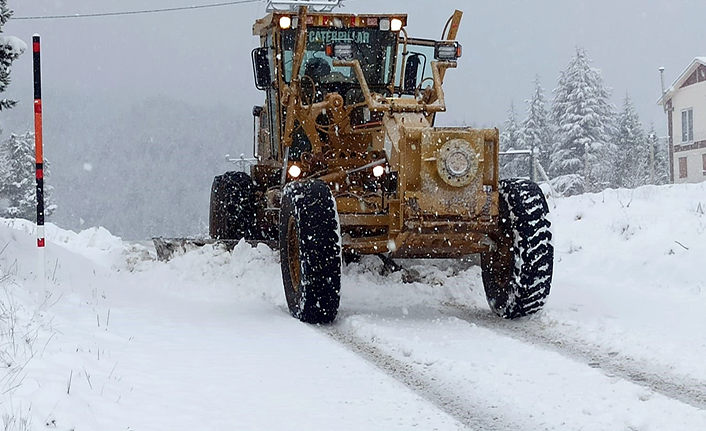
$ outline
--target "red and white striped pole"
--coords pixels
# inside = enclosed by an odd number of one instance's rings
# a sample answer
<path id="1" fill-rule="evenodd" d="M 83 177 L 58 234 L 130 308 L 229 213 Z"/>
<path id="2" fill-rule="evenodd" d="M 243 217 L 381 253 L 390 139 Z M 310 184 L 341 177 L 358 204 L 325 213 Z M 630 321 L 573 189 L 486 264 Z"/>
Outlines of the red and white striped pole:
<path id="1" fill-rule="evenodd" d="M 36 33 L 33 37 L 34 106 L 35 130 L 36 180 L 37 208 L 37 244 L 39 251 L 40 263 L 40 272 L 41 280 L 44 281 L 44 251 L 45 243 L 44 210 L 44 184 L 43 151 L 42 116 L 41 77 L 40 46 L 40 36 Z"/>

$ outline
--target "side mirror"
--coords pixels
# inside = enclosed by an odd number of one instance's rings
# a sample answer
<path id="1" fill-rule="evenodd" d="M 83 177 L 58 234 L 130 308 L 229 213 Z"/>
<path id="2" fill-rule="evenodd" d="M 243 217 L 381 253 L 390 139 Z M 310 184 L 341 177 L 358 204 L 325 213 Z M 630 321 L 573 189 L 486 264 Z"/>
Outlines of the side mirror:
<path id="1" fill-rule="evenodd" d="M 417 78 L 421 62 L 419 54 L 411 54 L 407 59 L 405 65 L 405 70 L 403 82 L 403 94 L 414 94 L 416 90 L 417 84 Z"/>
<path id="2" fill-rule="evenodd" d="M 272 87 L 272 81 L 270 68 L 270 64 L 268 56 L 268 50 L 265 46 L 260 48 L 257 48 L 252 51 L 252 58 L 255 83 L 256 88 L 260 90 L 266 90 Z"/>

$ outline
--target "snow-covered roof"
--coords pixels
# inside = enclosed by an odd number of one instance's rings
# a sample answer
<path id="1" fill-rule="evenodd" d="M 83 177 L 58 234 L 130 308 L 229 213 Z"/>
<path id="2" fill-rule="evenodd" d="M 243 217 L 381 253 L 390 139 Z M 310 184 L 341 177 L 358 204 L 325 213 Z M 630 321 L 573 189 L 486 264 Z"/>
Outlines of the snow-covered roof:
<path id="1" fill-rule="evenodd" d="M 682 84 L 686 81 L 693 71 L 696 68 L 700 65 L 706 66 L 706 57 L 695 57 L 694 59 L 688 66 L 671 85 L 667 88 L 662 96 L 658 99 L 657 104 L 662 105 L 671 99 L 676 89 L 680 88 Z"/>

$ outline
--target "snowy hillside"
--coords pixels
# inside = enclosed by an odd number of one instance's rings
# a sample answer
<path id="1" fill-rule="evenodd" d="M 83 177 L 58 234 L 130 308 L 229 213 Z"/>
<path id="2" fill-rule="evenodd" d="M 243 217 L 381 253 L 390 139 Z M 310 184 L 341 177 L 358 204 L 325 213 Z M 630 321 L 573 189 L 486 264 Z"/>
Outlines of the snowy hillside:
<path id="1" fill-rule="evenodd" d="M 479 269 L 468 262 L 402 262 L 409 270 L 418 272 L 422 282 L 403 284 L 402 274 L 380 275 L 378 258 L 370 257 L 344 268 L 340 315 L 332 326 L 316 327 L 297 322 L 286 311 L 277 254 L 264 246 L 252 247 L 242 242 L 232 253 L 208 246 L 162 263 L 143 245 L 123 242 L 102 228 L 75 233 L 48 226 L 45 283 L 37 279 L 37 254 L 31 223 L 9 219 L 0 224 L 0 365 L 0 410 L 8 430 L 289 430 L 293 429 L 380 430 L 689 430 L 706 429 L 706 335 L 706 282 L 702 273 L 706 256 L 706 182 L 699 185 L 648 187 L 549 200 L 555 235 L 556 262 L 553 289 L 545 310 L 530 318 L 503 322 L 490 313 L 485 302 Z"/>

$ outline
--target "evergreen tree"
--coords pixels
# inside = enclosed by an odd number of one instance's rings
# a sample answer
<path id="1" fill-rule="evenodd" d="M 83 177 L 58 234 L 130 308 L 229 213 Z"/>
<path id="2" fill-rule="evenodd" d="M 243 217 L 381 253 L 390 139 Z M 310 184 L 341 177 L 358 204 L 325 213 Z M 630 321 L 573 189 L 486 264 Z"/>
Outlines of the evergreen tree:
<path id="1" fill-rule="evenodd" d="M 35 174 L 34 134 L 29 132 L 22 135 L 12 135 L 0 148 L 0 217 L 18 217 L 33 220 L 36 216 L 36 197 Z M 5 92 L 10 83 L 10 70 L 13 62 L 27 49 L 27 45 L 17 37 L 1 35 L 2 29 L 12 15 L 12 11 L 7 7 L 7 0 L 0 0 L 0 93 Z M 55 205 L 50 201 L 51 187 L 45 185 L 45 215 L 49 215 L 55 209 Z M 9 109 L 16 105 L 16 101 L 3 98 L 0 102 L 0 111 Z M 48 162 L 45 160 L 45 174 L 48 173 Z"/>
<path id="2" fill-rule="evenodd" d="M 649 151 L 647 140 L 638 116 L 630 97 L 626 95 L 622 110 L 618 116 L 616 137 L 615 141 L 617 146 L 615 172 L 613 185 L 617 187 L 635 188 L 648 183 L 650 175 Z"/>
<path id="3" fill-rule="evenodd" d="M 10 82 L 10 69 L 12 64 L 27 48 L 26 44 L 18 38 L 11 36 L 4 36 L 0 35 L 0 93 L 3 93 L 7 88 Z M 2 28 L 12 16 L 12 11 L 7 8 L 7 0 L 0 0 L 0 33 L 2 32 Z M 5 99 L 0 99 L 0 111 L 11 108 L 16 104 L 16 101 Z"/>
<path id="4" fill-rule="evenodd" d="M 527 105 L 527 117 L 522 123 L 520 128 L 526 148 L 536 151 L 539 162 L 545 170 L 549 168 L 550 162 L 550 156 L 553 145 L 553 131 L 550 124 L 549 114 L 545 107 L 544 89 L 541 84 L 538 76 L 535 77 L 535 91 L 531 99 L 526 100 Z"/>
<path id="5" fill-rule="evenodd" d="M 654 166 L 654 184 L 657 185 L 670 184 L 669 153 L 665 140 L 659 138 L 653 123 L 652 123 L 648 132 L 647 140 L 648 144 L 647 146 L 648 150 L 652 152 L 654 158 L 650 161 Z"/>
<path id="6" fill-rule="evenodd" d="M 525 149 L 524 138 L 517 122 L 517 115 L 512 101 L 508 112 L 508 116 L 503 125 L 503 130 L 500 136 L 500 151 L 504 152 L 516 150 Z M 528 163 L 525 156 L 503 155 L 500 160 L 500 176 L 503 178 L 517 177 L 521 176 L 528 177 Z"/>
<path id="7" fill-rule="evenodd" d="M 551 115 L 557 127 L 556 139 L 550 161 L 550 170 L 555 188 L 561 192 L 568 194 L 597 191 L 609 185 L 613 174 L 613 162 L 611 158 L 615 153 L 610 138 L 612 134 L 613 110 L 608 101 L 611 92 L 604 87 L 600 71 L 592 67 L 584 49 L 577 47 L 575 54 L 564 71 L 560 73 L 557 87 L 554 91 L 555 97 L 551 111 Z"/>
<path id="8" fill-rule="evenodd" d="M 36 220 L 36 183 L 35 179 L 36 163 L 34 145 L 34 133 L 28 132 L 21 135 L 14 134 L 0 147 L 0 188 L 0 217 L 11 218 L 22 218 L 30 220 Z M 49 216 L 56 208 L 52 196 L 53 187 L 44 183 L 45 216 Z M 44 159 L 44 173 L 46 177 L 49 173 L 49 161 Z"/>

